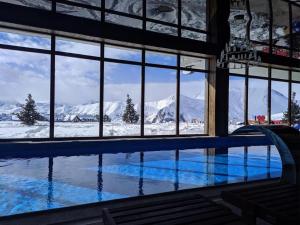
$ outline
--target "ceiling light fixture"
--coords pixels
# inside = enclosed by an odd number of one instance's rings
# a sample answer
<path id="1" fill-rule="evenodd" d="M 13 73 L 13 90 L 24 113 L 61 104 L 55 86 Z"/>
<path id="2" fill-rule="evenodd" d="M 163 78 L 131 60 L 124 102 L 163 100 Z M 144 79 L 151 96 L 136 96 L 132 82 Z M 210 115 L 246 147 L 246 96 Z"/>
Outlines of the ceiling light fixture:
<path id="1" fill-rule="evenodd" d="M 217 62 L 217 67 L 223 69 L 236 69 L 243 68 L 250 64 L 255 66 L 261 62 L 261 58 L 258 54 L 256 49 L 253 46 L 250 40 L 250 30 L 252 19 L 249 0 L 230 0 L 231 8 L 235 8 L 237 7 L 240 9 L 245 8 L 247 12 L 248 20 L 245 19 L 245 15 L 242 14 L 234 16 L 231 26 L 240 26 L 244 24 L 246 28 L 246 33 L 245 37 L 235 37 L 232 33 L 228 44 L 227 42 L 224 49 L 223 49 Z"/>

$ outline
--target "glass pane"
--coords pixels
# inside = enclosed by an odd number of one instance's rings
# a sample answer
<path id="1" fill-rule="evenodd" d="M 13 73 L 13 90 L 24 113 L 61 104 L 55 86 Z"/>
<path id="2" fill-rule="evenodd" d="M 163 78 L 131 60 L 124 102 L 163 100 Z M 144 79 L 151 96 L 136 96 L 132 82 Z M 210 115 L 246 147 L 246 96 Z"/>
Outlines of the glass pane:
<path id="1" fill-rule="evenodd" d="M 246 75 L 246 65 L 235 63 L 230 63 L 229 67 L 230 69 L 230 73 L 235 74 Z"/>
<path id="2" fill-rule="evenodd" d="M 264 67 L 249 66 L 249 73 L 250 77 L 251 75 L 253 76 L 268 77 L 268 68 Z"/>
<path id="3" fill-rule="evenodd" d="M 269 39 L 270 39 L 269 35 L 270 23 L 270 12 L 269 1 L 267 0 L 259 0 L 261 1 L 254 0 L 250 0 L 250 5 L 253 19 L 251 25 L 251 37 L 250 35 L 251 40 L 260 42 L 269 43 Z"/>
<path id="4" fill-rule="evenodd" d="M 158 68 L 146 67 L 145 107 L 145 135 L 174 135 L 176 132 L 176 70 Z"/>
<path id="5" fill-rule="evenodd" d="M 109 0 L 105 0 L 105 7 L 108 9 L 120 12 L 122 12 L 134 15 L 141 16 L 142 16 L 143 11 L 142 8 L 143 4 L 143 0 L 113 0 L 115 1 Z"/>
<path id="6" fill-rule="evenodd" d="M 51 10 L 51 0 L 0 0 L 0 2 L 5 2 L 18 5 L 30 7 L 35 8 L 47 10 Z"/>
<path id="7" fill-rule="evenodd" d="M 50 55 L 0 49 L 0 138 L 45 138 L 49 137 L 50 85 Z M 29 100 L 31 94 L 31 99 L 36 102 L 34 104 L 31 100 L 26 102 L 25 99 Z M 30 107 L 26 110 L 22 109 L 23 106 Z M 35 114 L 34 118 L 30 115 Z"/>
<path id="8" fill-rule="evenodd" d="M 245 7 L 241 5 L 235 7 L 231 6 L 229 20 L 230 28 L 232 36 L 236 38 L 245 38 L 246 36 L 246 25 L 249 18 Z"/>
<path id="9" fill-rule="evenodd" d="M 76 40 L 63 38 L 57 38 L 56 41 L 56 51 L 71 53 L 78 54 L 93 56 L 100 57 L 100 45 L 99 43 L 95 43 L 83 41 Z"/>
<path id="10" fill-rule="evenodd" d="M 142 20 L 131 18 L 114 14 L 106 13 L 105 16 L 105 21 L 111 23 L 119 25 L 121 25 L 136 28 L 142 29 L 142 24 L 143 26 Z"/>
<path id="11" fill-rule="evenodd" d="M 177 28 L 170 26 L 160 24 L 151 22 L 147 22 L 146 25 L 146 29 L 150 31 L 166 34 L 176 36 L 178 36 L 178 32 Z"/>
<path id="12" fill-rule="evenodd" d="M 206 12 L 206 1 L 208 0 L 192 0 L 194 1 L 188 0 L 181 0 L 182 10 L 181 14 L 182 20 L 182 26 L 184 26 L 202 30 L 206 30 L 207 29 L 206 18 L 207 17 Z"/>
<path id="13" fill-rule="evenodd" d="M 55 91 L 56 95 L 55 114 L 55 137 L 90 137 L 99 135 L 99 114 L 100 106 L 99 108 L 100 78 L 100 62 L 98 61 L 75 58 L 58 56 L 56 58 L 56 87 Z"/>
<path id="14" fill-rule="evenodd" d="M 177 19 L 178 11 L 178 1 L 176 0 L 147 0 L 146 3 L 146 12 L 147 18 L 155 19 L 155 20 L 167 22 L 177 24 L 178 22 L 178 17 Z"/>
<path id="15" fill-rule="evenodd" d="M 268 119 L 268 115 L 267 117 L 268 111 L 268 81 L 266 80 L 250 78 L 249 80 L 248 99 L 248 123 L 251 124 L 262 124 L 267 123 Z"/>
<path id="16" fill-rule="evenodd" d="M 244 119 L 245 107 L 245 77 L 230 76 L 229 81 L 229 131 L 230 133 L 242 126 L 245 125 Z"/>
<path id="17" fill-rule="evenodd" d="M 205 41 L 203 42 L 207 41 L 207 35 L 203 33 L 196 32 L 188 30 L 182 30 L 182 36 L 183 38 L 187 38 L 200 41 Z"/>
<path id="18" fill-rule="evenodd" d="M 285 70 L 276 69 L 272 68 L 272 78 L 282 79 L 287 80 L 289 80 L 289 71 Z"/>
<path id="19" fill-rule="evenodd" d="M 50 50 L 51 46 L 51 41 L 49 36 L 43 35 L 25 32 L 18 31 L 14 30 L 2 29 L 0 27 L 0 44 L 10 45 L 15 46 L 26 47 L 33 48 Z"/>
<path id="20" fill-rule="evenodd" d="M 280 124 L 285 123 L 285 125 L 288 121 L 288 82 L 272 81 L 271 100 L 271 123 L 274 124 Z"/>
<path id="21" fill-rule="evenodd" d="M 207 63 L 208 65 L 207 59 L 200 58 L 196 57 L 185 56 L 181 55 L 180 60 L 181 60 L 180 65 L 182 68 L 189 69 L 199 69 L 206 70 L 207 68 Z"/>
<path id="22" fill-rule="evenodd" d="M 292 73 L 292 80 L 295 81 L 300 81 L 300 72 L 294 71 Z"/>
<path id="23" fill-rule="evenodd" d="M 273 11 L 273 31 L 272 29 L 273 35 L 273 44 L 277 46 L 289 47 L 290 46 L 289 39 L 290 34 L 289 17 L 289 7 L 287 2 L 280 0 L 274 0 L 272 1 Z"/>
<path id="24" fill-rule="evenodd" d="M 181 71 L 180 78 L 180 89 L 181 93 L 180 100 L 180 134 L 204 134 L 205 117 L 205 112 L 206 90 L 206 74 L 201 72 Z"/>
<path id="25" fill-rule="evenodd" d="M 294 50 L 293 57 L 299 59 L 300 59 L 300 6 L 298 7 L 293 5 L 292 8 L 292 27 L 293 35 L 292 33 L 293 42 L 293 46 Z"/>
<path id="26" fill-rule="evenodd" d="M 105 45 L 105 58 L 109 58 L 116 59 L 132 61 L 141 62 L 141 50 L 134 49 L 122 47 L 117 46 Z"/>
<path id="27" fill-rule="evenodd" d="M 300 101 L 300 84 L 298 83 L 293 83 L 292 86 L 291 106 L 291 123 L 296 129 L 300 130 L 300 105 L 299 107 Z"/>
<path id="28" fill-rule="evenodd" d="M 177 64 L 177 56 L 175 55 L 164 53 L 148 51 L 146 51 L 146 63 L 148 63 L 162 65 L 176 66 Z"/>
<path id="29" fill-rule="evenodd" d="M 70 2 L 80 3 L 82 4 L 94 6 L 101 7 L 101 0 L 66 0 Z"/>
<path id="30" fill-rule="evenodd" d="M 96 20 L 100 21 L 101 19 L 101 12 L 96 10 L 89 9 L 75 6 L 58 3 L 56 5 L 56 11 L 59 13 L 65 14 L 73 16 Z"/>
<path id="31" fill-rule="evenodd" d="M 105 62 L 105 76 L 104 99 L 104 129 L 104 136 L 129 136 L 140 135 L 140 120 L 141 114 L 140 110 L 141 100 L 141 66 L 129 65 L 125 64 L 111 63 Z"/>

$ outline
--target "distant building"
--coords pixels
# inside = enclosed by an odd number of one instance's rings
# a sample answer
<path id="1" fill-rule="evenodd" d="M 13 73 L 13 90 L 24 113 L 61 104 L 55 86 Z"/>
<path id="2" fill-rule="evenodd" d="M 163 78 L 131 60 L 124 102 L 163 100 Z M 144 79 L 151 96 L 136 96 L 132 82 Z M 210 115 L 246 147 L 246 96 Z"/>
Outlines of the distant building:
<path id="1" fill-rule="evenodd" d="M 78 117 L 80 116 L 75 115 L 77 116 L 75 116 L 71 118 L 71 122 L 82 122 L 82 120 Z"/>

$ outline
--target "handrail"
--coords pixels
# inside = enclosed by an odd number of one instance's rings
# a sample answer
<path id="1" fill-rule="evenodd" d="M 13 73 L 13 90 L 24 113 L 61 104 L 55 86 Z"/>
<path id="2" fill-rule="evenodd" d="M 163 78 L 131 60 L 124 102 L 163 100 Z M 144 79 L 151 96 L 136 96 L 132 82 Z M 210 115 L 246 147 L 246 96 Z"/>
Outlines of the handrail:
<path id="1" fill-rule="evenodd" d="M 299 134 L 299 143 L 300 141 L 300 135 L 299 131 L 291 127 L 280 125 L 250 125 L 239 128 L 232 133 L 232 135 L 239 135 L 247 133 L 259 132 L 263 134 L 270 139 L 273 144 L 275 145 L 279 152 L 282 162 L 282 175 L 281 180 L 292 184 L 300 184 L 300 178 L 299 169 L 297 175 L 297 165 L 295 160 L 293 156 L 293 152 L 291 150 L 287 145 L 281 136 L 283 134 L 294 134 L 292 135 Z"/>

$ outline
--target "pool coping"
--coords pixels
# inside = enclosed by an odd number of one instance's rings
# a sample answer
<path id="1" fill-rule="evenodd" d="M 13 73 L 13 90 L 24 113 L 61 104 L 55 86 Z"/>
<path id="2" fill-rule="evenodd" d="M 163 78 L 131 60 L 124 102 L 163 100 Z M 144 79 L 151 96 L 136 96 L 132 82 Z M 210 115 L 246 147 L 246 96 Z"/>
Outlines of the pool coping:
<path id="1" fill-rule="evenodd" d="M 232 147 L 249 146 L 272 145 L 272 144 L 264 135 L 234 135 L 236 136 L 218 137 L 213 137 L 209 136 L 205 137 L 180 137 L 172 138 L 168 137 L 164 138 L 126 139 L 104 140 L 94 140 L 62 141 L 36 142 L 8 142 L 0 143 L 0 157 L 13 157 L 24 158 L 29 157 L 58 156 L 67 156 L 79 154 L 89 155 L 87 154 L 114 153 L 127 153 L 141 151 L 173 150 L 177 149 L 210 148 L 223 148 Z"/>

